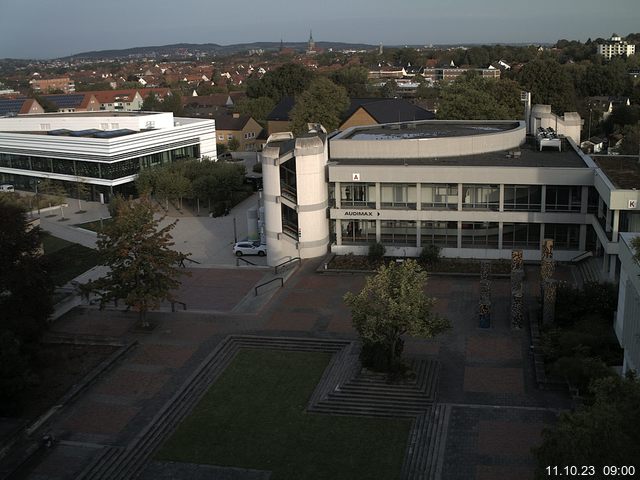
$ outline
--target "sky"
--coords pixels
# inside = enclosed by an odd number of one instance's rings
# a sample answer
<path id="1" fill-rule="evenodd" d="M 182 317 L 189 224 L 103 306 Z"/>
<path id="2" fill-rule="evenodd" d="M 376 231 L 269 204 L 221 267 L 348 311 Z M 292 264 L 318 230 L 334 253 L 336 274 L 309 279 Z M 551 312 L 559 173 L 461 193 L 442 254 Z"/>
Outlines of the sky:
<path id="1" fill-rule="evenodd" d="M 0 58 L 54 58 L 88 51 L 183 43 L 215 43 L 224 45 L 262 41 L 306 42 L 312 29 L 314 40 L 391 45 L 416 45 L 472 43 L 551 43 L 563 38 L 584 41 L 588 38 L 609 37 L 613 32 L 623 35 L 640 31 L 640 9 L 637 0 L 367 0 L 242 0 L 0 0 Z"/>

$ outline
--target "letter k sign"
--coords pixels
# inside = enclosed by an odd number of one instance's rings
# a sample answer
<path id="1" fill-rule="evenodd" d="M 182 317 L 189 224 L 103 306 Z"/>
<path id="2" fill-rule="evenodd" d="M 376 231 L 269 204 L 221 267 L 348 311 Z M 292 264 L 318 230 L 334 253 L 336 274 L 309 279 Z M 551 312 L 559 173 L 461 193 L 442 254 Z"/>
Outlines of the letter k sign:
<path id="1" fill-rule="evenodd" d="M 360 181 L 360 174 L 358 173 L 353 173 L 352 176 L 352 180 L 355 181 Z"/>

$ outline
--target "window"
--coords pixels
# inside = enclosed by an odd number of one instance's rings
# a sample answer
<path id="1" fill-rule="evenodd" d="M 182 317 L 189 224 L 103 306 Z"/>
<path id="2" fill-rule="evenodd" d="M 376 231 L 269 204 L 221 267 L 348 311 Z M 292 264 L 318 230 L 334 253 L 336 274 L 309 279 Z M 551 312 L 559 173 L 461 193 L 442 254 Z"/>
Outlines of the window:
<path id="1" fill-rule="evenodd" d="M 497 222 L 463 222 L 461 231 L 462 241 L 462 248 L 497 248 L 499 239 L 499 226 Z"/>
<path id="2" fill-rule="evenodd" d="M 421 246 L 435 245 L 443 247 L 457 248 L 457 232 L 458 234 L 457 222 L 453 221 L 445 222 L 422 221 L 420 234 L 421 236 Z"/>
<path id="3" fill-rule="evenodd" d="M 541 211 L 541 186 L 523 185 L 505 185 L 504 190 L 504 211 Z"/>
<path id="4" fill-rule="evenodd" d="M 579 246 L 579 225 L 557 224 L 545 224 L 544 237 L 554 239 L 554 248 L 561 250 L 577 250 Z"/>
<path id="5" fill-rule="evenodd" d="M 423 209 L 444 209 L 457 210 L 458 198 L 458 184 L 423 184 L 421 187 L 421 205 Z"/>
<path id="6" fill-rule="evenodd" d="M 463 185 L 463 209 L 476 209 L 497 211 L 499 208 L 499 199 L 500 193 L 498 185 L 476 185 L 471 184 L 467 185 Z"/>
<path id="7" fill-rule="evenodd" d="M 388 221 L 381 221 L 381 242 L 387 245 L 400 246 L 416 246 L 416 221 L 411 221 L 392 220 Z"/>
<path id="8" fill-rule="evenodd" d="M 384 208 L 395 208 L 416 209 L 416 184 L 381 184 L 381 206 Z"/>
<path id="9" fill-rule="evenodd" d="M 227 136 L 227 140 L 233 140 L 234 137 L 233 134 L 228 134 Z"/>
<path id="10" fill-rule="evenodd" d="M 520 223 L 503 223 L 503 249 L 540 249 L 540 224 Z"/>
<path id="11" fill-rule="evenodd" d="M 346 245 L 353 244 L 367 245 L 376 241 L 376 222 L 368 220 L 351 220 L 349 221 L 345 220 L 341 222 L 342 234 L 342 243 Z"/>
<path id="12" fill-rule="evenodd" d="M 579 212 L 581 209 L 581 186 L 547 186 L 546 193 L 546 211 L 562 211 Z"/>
<path id="13" fill-rule="evenodd" d="M 296 165 L 296 160 L 295 157 L 281 164 L 279 168 L 280 172 L 280 187 L 282 196 L 287 198 L 294 202 L 297 202 L 297 188 Z"/>
<path id="14" fill-rule="evenodd" d="M 47 131 L 51 129 L 50 124 L 46 123 L 42 123 L 44 124 L 40 124 L 40 129 L 44 131 Z"/>
<path id="15" fill-rule="evenodd" d="M 354 207 L 367 208 L 375 208 L 375 184 L 369 183 L 342 183 L 340 187 L 341 191 L 341 207 L 344 208 Z"/>
<path id="16" fill-rule="evenodd" d="M 224 135 L 218 135 L 218 140 L 223 141 L 224 141 Z"/>
<path id="17" fill-rule="evenodd" d="M 298 215 L 296 211 L 286 205 L 281 204 L 282 219 L 282 223 L 283 233 L 296 240 L 296 242 L 299 238 Z"/>

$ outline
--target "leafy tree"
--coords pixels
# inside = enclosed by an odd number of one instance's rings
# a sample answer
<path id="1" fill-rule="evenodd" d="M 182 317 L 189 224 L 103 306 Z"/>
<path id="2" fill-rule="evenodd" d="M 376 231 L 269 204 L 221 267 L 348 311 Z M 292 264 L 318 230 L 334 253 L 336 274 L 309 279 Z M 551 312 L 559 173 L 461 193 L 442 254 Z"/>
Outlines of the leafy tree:
<path id="1" fill-rule="evenodd" d="M 24 212 L 21 208 L 0 199 L 0 252 L 0 302 L 0 330 L 11 330 L 21 343 L 33 343 L 37 341 L 46 325 L 46 321 L 52 310 L 53 283 L 48 273 L 46 262 L 40 254 L 40 229 L 29 225 Z"/>
<path id="2" fill-rule="evenodd" d="M 170 232 L 175 227 L 177 220 L 162 228 L 158 227 L 162 219 L 155 219 L 153 206 L 146 197 L 137 202 L 130 201 L 123 203 L 113 221 L 99 233 L 97 245 L 101 260 L 101 264 L 109 267 L 109 272 L 103 277 L 88 283 L 82 288 L 86 294 L 92 293 L 97 295 L 102 306 L 111 301 L 123 300 L 127 306 L 138 312 L 141 326 L 146 329 L 150 326 L 146 316 L 148 311 L 159 306 L 164 301 L 175 301 L 173 291 L 180 286 L 179 276 L 185 273 L 179 266 L 189 255 L 171 249 L 173 244 Z"/>
<path id="3" fill-rule="evenodd" d="M 622 378 L 614 376 L 599 380 L 592 384 L 591 391 L 593 398 L 588 404 L 575 412 L 567 412 L 562 414 L 557 424 L 543 432 L 543 444 L 534 451 L 538 465 L 536 473 L 536 479 L 547 479 L 546 465 L 593 465 L 600 473 L 605 465 L 637 465 L 640 457 L 640 391 L 640 382 L 632 377 Z"/>
<path id="4" fill-rule="evenodd" d="M 417 337 L 430 338 L 447 330 L 450 326 L 448 321 L 433 312 L 434 298 L 427 297 L 424 291 L 427 275 L 414 260 L 408 260 L 400 264 L 393 262 L 380 267 L 375 275 L 368 277 L 362 290 L 357 295 L 349 292 L 344 296 L 345 303 L 351 308 L 353 323 L 365 346 L 369 347 L 373 345 L 379 346 L 386 355 L 386 367 L 390 372 L 397 368 L 402 351 L 402 336 L 406 334 Z"/>
<path id="5" fill-rule="evenodd" d="M 307 89 L 297 98 L 296 103 L 291 113 L 292 125 L 293 131 L 297 134 L 306 132 L 307 123 L 320 123 L 329 131 L 335 130 L 340 124 L 341 116 L 345 112 L 349 105 L 349 101 L 345 88 L 335 85 L 331 80 L 321 77 L 313 81 Z"/>
<path id="6" fill-rule="evenodd" d="M 264 126 L 266 125 L 266 118 L 276 105 L 272 98 L 264 96 L 265 97 L 251 98 L 243 98 L 238 104 L 237 109 L 239 113 L 250 116 Z"/>
<path id="7" fill-rule="evenodd" d="M 21 342 L 12 331 L 4 329 L 0 329 L 0 415 L 9 415 L 13 414 L 19 410 L 30 371 L 29 366 L 28 357 L 23 351 Z"/>
<path id="8" fill-rule="evenodd" d="M 518 74 L 516 78 L 519 84 L 523 86 L 525 90 L 532 92 L 532 102 L 535 104 L 546 104 L 551 105 L 554 111 L 561 114 L 567 111 L 575 111 L 576 107 L 576 96 L 575 89 L 568 71 L 554 59 L 536 59 L 524 65 Z"/>
<path id="9" fill-rule="evenodd" d="M 620 149 L 619 153 L 625 155 L 640 155 L 640 123 L 634 125 L 627 125 L 624 127 L 622 132 L 624 136 Z"/>
<path id="10" fill-rule="evenodd" d="M 286 96 L 294 96 L 304 91 L 310 84 L 314 77 L 313 73 L 303 66 L 291 63 L 287 63 L 272 71 L 267 72 L 261 79 L 253 76 L 247 79 L 247 87 L 246 92 L 248 97 L 255 98 L 266 96 L 272 98 L 276 103 Z"/>
<path id="11" fill-rule="evenodd" d="M 171 95 L 167 95 L 164 100 L 161 104 L 160 110 L 166 112 L 172 112 L 176 116 L 181 116 L 183 112 L 182 97 L 179 91 L 175 90 L 171 90 Z"/>
<path id="12" fill-rule="evenodd" d="M 438 119 L 452 119 L 497 120 L 521 118 L 524 114 L 520 98 L 521 89 L 517 83 L 511 80 L 505 79 L 498 80 L 482 78 L 474 74 L 464 75 L 442 88 L 438 114 Z"/>
<path id="13" fill-rule="evenodd" d="M 400 66 L 406 66 L 410 65 L 415 66 L 420 62 L 420 53 L 416 50 L 412 48 L 402 48 L 394 51 L 393 55 L 394 63 Z"/>
<path id="14" fill-rule="evenodd" d="M 335 83 L 345 88 L 349 97 L 352 98 L 366 97 L 368 94 L 368 71 L 365 67 L 359 66 L 348 66 L 337 71 L 331 74 L 331 80 Z"/>
<path id="15" fill-rule="evenodd" d="M 235 138 L 233 138 L 227 142 L 227 145 L 230 151 L 236 151 L 239 149 L 240 145 L 239 141 Z"/>
<path id="16" fill-rule="evenodd" d="M 160 109 L 161 103 L 158 98 L 154 92 L 149 92 L 143 101 L 141 108 L 142 111 L 159 111 Z"/>
<path id="17" fill-rule="evenodd" d="M 397 94 L 398 86 L 396 81 L 390 78 L 380 89 L 380 95 L 384 98 L 395 98 Z"/>

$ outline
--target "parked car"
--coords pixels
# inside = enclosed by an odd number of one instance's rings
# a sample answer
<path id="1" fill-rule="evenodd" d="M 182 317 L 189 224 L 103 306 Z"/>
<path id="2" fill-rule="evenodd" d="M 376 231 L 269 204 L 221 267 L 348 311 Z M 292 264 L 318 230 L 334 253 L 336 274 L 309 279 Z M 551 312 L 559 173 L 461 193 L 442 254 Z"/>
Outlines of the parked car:
<path id="1" fill-rule="evenodd" d="M 0 185 L 0 192 L 14 192 L 14 186 L 10 184 L 2 184 L 4 185 Z"/>
<path id="2" fill-rule="evenodd" d="M 265 256 L 267 252 L 266 245 L 262 244 L 259 242 L 250 242 L 239 242 L 233 245 L 233 251 L 236 256 L 251 255 Z"/>

